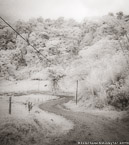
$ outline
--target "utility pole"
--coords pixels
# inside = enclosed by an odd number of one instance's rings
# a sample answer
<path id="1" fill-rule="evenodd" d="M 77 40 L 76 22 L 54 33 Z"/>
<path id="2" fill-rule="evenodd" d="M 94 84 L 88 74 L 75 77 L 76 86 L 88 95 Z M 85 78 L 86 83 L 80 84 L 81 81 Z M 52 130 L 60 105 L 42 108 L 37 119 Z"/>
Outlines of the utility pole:
<path id="1" fill-rule="evenodd" d="M 12 97 L 9 97 L 9 114 L 11 114 L 12 101 Z"/>
<path id="2" fill-rule="evenodd" d="M 76 97 L 75 95 L 76 104 L 77 106 L 78 94 L 78 81 L 77 79 L 76 86 Z"/>

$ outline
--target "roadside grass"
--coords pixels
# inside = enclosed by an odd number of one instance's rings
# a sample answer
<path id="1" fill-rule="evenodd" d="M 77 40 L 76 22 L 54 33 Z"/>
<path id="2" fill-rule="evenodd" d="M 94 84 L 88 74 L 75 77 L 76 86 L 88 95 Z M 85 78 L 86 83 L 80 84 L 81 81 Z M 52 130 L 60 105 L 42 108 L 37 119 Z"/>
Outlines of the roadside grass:
<path id="1" fill-rule="evenodd" d="M 0 144 L 3 145 L 30 145 L 35 144 L 40 145 L 41 143 L 45 143 L 46 141 L 45 136 L 46 130 L 41 131 L 39 126 L 38 128 L 38 126 L 33 123 L 35 122 L 28 122 L 24 119 L 21 119 L 19 120 L 15 118 L 16 119 L 12 118 L 9 118 L 9 119 L 3 122 L 0 126 Z"/>

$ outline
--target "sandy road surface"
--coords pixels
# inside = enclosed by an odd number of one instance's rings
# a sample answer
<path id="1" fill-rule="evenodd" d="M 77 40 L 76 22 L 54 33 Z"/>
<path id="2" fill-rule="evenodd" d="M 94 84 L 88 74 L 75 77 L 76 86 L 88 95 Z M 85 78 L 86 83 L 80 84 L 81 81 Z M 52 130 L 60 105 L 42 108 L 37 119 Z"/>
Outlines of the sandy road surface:
<path id="1" fill-rule="evenodd" d="M 69 120 L 71 120 L 74 124 L 75 125 L 73 129 L 69 131 L 70 132 L 65 135 L 61 135 L 60 137 L 56 137 L 56 136 L 52 138 L 51 139 L 50 145 L 75 145 L 79 143 L 77 142 L 83 142 L 81 143 L 93 141 L 110 142 L 108 141 L 115 142 L 124 142 L 129 141 L 129 128 L 127 128 L 122 124 L 118 122 L 114 121 L 111 120 L 105 117 L 94 115 L 87 113 L 74 112 L 70 110 L 64 109 L 66 108 L 61 107 L 62 104 L 67 102 L 73 98 L 71 97 L 66 97 L 64 96 L 57 100 L 52 100 L 40 105 L 39 107 L 44 110 L 64 117 Z"/>

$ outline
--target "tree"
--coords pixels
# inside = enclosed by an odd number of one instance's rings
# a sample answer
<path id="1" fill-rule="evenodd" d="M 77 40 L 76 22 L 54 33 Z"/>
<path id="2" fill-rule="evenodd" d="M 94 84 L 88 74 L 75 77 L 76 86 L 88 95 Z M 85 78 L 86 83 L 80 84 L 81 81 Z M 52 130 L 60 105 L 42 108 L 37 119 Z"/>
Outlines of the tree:
<path id="1" fill-rule="evenodd" d="M 14 32 L 13 30 L 12 32 L 12 29 L 8 27 L 3 27 L 3 29 L 0 29 L 0 49 L 6 50 L 9 49 L 15 49 L 16 47 L 15 46 L 16 36 Z"/>
<path id="2" fill-rule="evenodd" d="M 122 20 L 120 19 L 122 19 L 124 15 L 122 11 L 121 11 L 117 13 L 116 12 L 117 18 L 118 19 Z"/>
<path id="3" fill-rule="evenodd" d="M 123 51 L 123 53 L 125 56 L 127 61 L 128 61 L 128 57 L 126 51 L 128 51 L 129 47 L 129 37 L 128 35 L 129 31 L 128 26 L 128 22 L 127 22 L 123 20 L 119 20 L 114 17 L 112 18 L 113 17 L 108 17 L 108 20 L 106 22 L 107 25 L 109 26 L 111 34 L 115 36 L 114 37 L 117 41 L 118 39 L 118 42 L 122 51 Z M 123 12 L 118 12 L 118 15 L 122 16 L 123 14 Z"/>
<path id="4" fill-rule="evenodd" d="M 49 69 L 49 76 L 51 83 L 52 87 L 52 91 L 55 93 L 57 93 L 57 92 L 59 89 L 59 82 L 65 75 L 61 69 L 58 68 L 60 67 L 54 67 L 56 68 Z"/>

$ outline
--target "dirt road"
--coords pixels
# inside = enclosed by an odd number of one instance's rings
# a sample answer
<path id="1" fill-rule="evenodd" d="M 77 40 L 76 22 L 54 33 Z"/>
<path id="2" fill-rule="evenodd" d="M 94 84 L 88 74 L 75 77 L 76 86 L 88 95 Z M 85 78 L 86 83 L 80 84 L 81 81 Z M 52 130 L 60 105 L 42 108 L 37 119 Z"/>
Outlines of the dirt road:
<path id="1" fill-rule="evenodd" d="M 71 97 L 61 97 L 61 98 L 57 100 L 53 100 L 40 105 L 39 107 L 44 110 L 64 117 L 69 120 L 71 120 L 74 124 L 75 125 L 73 129 L 69 131 L 70 132 L 65 135 L 61 135 L 60 137 L 56 137 L 56 136 L 52 138 L 51 139 L 50 145 L 77 145 L 80 141 L 82 145 L 83 144 L 86 142 L 91 142 L 89 141 L 96 142 L 94 141 L 103 142 L 124 142 L 129 141 L 129 128 L 127 128 L 122 124 L 118 122 L 114 121 L 111 120 L 105 117 L 94 115 L 87 113 L 74 112 L 70 110 L 68 110 L 62 107 L 59 106 L 67 102 L 73 98 Z"/>

